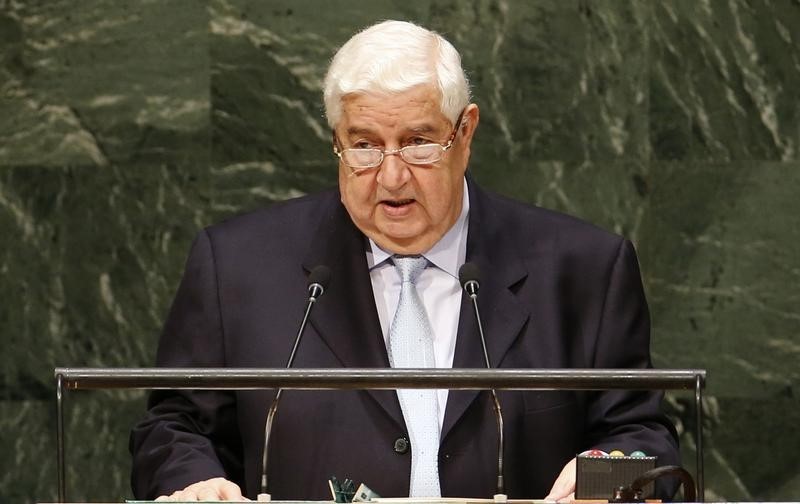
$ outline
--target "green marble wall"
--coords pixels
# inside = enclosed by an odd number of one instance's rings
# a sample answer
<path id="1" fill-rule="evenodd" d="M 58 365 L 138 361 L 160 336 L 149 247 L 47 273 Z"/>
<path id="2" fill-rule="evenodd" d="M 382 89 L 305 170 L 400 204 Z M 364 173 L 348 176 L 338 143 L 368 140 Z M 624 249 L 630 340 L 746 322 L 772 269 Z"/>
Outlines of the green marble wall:
<path id="1" fill-rule="evenodd" d="M 633 238 L 639 250 L 654 321 L 653 357 L 660 367 L 703 367 L 709 370 L 707 442 L 707 499 L 798 499 L 800 495 L 800 288 L 800 3 L 796 0 L 703 0 L 639 1 L 606 0 L 334 1 L 287 0 L 37 1 L 0 0 L 0 491 L 0 503 L 55 499 L 53 366 L 140 366 L 152 363 L 159 326 L 175 288 L 195 230 L 230 215 L 335 184 L 335 165 L 321 112 L 320 83 L 331 53 L 356 29 L 386 17 L 413 20 L 443 32 L 462 52 L 482 114 L 471 171 L 482 184 L 530 202 L 572 213 Z M 143 392 L 69 394 L 68 426 L 70 498 L 112 502 L 128 497 L 127 431 L 143 409 Z M 683 433 L 692 428 L 691 397 L 675 393 L 667 404 Z M 695 457 L 690 436 L 682 437 L 688 467 Z"/>

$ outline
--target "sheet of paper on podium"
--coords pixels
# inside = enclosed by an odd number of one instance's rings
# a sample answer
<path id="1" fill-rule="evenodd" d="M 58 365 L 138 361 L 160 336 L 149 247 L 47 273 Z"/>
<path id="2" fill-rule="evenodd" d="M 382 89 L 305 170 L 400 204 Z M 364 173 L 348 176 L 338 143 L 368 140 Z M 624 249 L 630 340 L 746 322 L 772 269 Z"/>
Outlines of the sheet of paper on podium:
<path id="1" fill-rule="evenodd" d="M 375 498 L 370 501 L 380 504 L 420 504 L 424 503 L 439 504 L 487 504 L 499 502 L 494 499 L 462 498 L 457 498 L 444 497 L 440 498 Z M 305 500 L 273 500 L 272 503 L 285 504 L 332 503 L 332 500 L 317 500 L 313 501 Z M 553 504 L 552 501 L 525 499 L 508 499 L 503 501 L 512 504 Z M 125 504 L 154 504 L 156 501 L 134 500 L 127 500 Z M 253 504 L 253 501 L 245 501 L 241 503 L 227 501 L 223 503 L 226 504 Z M 204 504 L 223 504 L 221 501 L 205 501 Z M 187 502 L 172 502 L 172 504 L 190 504 Z"/>
<path id="2" fill-rule="evenodd" d="M 493 499 L 465 498 L 457 498 L 444 497 L 440 498 L 375 498 L 370 501 L 382 504 L 404 504 L 413 503 L 420 504 L 424 503 L 443 504 L 485 504 L 503 502 L 514 504 L 553 504 L 553 501 L 525 499 L 505 499 L 501 501 Z"/>

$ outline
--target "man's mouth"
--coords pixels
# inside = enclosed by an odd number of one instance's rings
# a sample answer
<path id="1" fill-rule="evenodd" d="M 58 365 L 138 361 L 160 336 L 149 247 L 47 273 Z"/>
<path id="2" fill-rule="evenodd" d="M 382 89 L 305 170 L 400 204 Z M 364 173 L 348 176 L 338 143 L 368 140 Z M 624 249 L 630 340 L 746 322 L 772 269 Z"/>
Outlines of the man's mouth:
<path id="1" fill-rule="evenodd" d="M 397 208 L 405 206 L 410 204 L 414 202 L 414 200 L 412 199 L 403 199 L 399 200 L 383 200 L 382 203 L 389 206 Z"/>

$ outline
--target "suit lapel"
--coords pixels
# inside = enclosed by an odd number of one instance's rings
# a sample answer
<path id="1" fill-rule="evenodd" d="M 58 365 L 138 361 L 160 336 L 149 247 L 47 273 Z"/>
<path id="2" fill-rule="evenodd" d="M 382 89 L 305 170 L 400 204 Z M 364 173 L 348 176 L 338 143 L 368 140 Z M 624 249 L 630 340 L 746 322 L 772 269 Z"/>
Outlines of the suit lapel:
<path id="1" fill-rule="evenodd" d="M 365 238 L 352 222 L 344 207 L 337 199 L 330 204 L 313 239 L 309 253 L 303 262 L 303 266 L 308 272 L 315 266 L 324 264 L 331 268 L 331 279 L 327 291 L 318 302 L 310 316 L 309 322 L 344 367 L 359 368 L 385 368 L 390 366 L 375 304 L 365 253 Z M 400 427 L 405 428 L 396 392 L 385 390 L 366 390 L 368 394 L 389 414 Z"/>
<path id="2" fill-rule="evenodd" d="M 477 264 L 481 272 L 480 290 L 478 296 L 478 303 L 483 323 L 491 367 L 501 367 L 505 356 L 528 319 L 530 310 L 521 303 L 514 293 L 514 287 L 527 278 L 527 269 L 512 240 L 496 226 L 503 218 L 485 219 L 493 210 L 489 205 L 485 194 L 470 181 L 470 209 L 467 248 L 467 261 Z M 485 368 L 485 364 L 475 314 L 470 300 L 465 294 L 462 298 L 453 368 Z M 443 440 L 478 395 L 479 391 L 450 391 L 441 436 Z"/>

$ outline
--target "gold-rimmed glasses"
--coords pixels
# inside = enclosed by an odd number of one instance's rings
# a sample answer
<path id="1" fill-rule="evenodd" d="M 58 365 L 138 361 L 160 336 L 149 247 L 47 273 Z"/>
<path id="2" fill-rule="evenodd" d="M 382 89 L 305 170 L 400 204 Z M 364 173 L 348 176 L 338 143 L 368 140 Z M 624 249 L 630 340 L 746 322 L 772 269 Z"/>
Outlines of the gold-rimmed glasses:
<path id="1" fill-rule="evenodd" d="M 455 125 L 446 143 L 429 143 L 414 145 L 408 145 L 397 149 L 361 148 L 341 148 L 335 132 L 333 134 L 333 152 L 351 169 L 354 174 L 380 166 L 388 155 L 398 155 L 406 163 L 418 166 L 434 164 L 442 159 L 445 152 L 451 148 L 463 118 L 464 110 L 459 115 Z"/>

